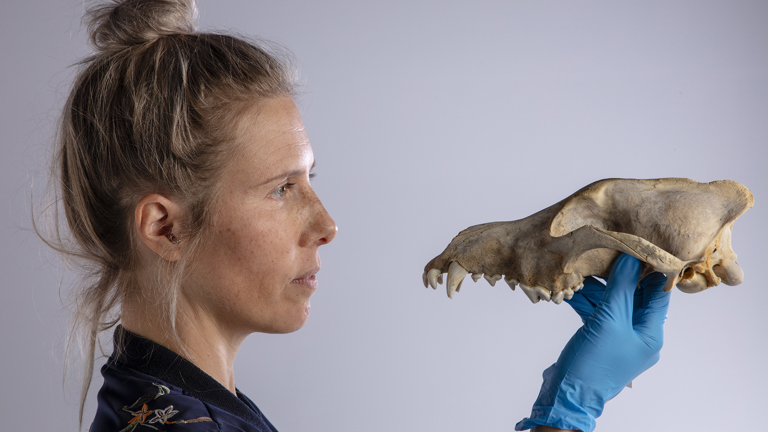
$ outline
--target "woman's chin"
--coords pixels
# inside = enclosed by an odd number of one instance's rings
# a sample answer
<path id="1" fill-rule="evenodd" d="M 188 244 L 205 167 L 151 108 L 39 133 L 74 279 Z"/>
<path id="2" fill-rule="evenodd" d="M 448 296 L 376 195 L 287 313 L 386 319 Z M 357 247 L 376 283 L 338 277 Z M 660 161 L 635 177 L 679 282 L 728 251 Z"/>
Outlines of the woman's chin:
<path id="1" fill-rule="evenodd" d="M 285 334 L 294 332 L 300 330 L 305 324 L 309 317 L 311 307 L 308 300 L 305 306 L 294 313 L 288 314 L 279 322 L 274 323 L 266 329 L 260 331 L 260 332 L 274 334 Z"/>

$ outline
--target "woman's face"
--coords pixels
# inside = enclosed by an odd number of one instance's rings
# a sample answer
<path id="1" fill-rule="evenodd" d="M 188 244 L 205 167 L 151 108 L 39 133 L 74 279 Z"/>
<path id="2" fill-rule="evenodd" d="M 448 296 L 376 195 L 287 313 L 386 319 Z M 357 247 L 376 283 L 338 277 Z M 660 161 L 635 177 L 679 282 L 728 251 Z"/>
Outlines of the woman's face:
<path id="1" fill-rule="evenodd" d="M 297 330 L 303 326 L 310 312 L 310 298 L 317 288 L 316 274 L 320 268 L 319 247 L 330 242 L 338 229 L 310 186 L 310 175 L 314 162 L 314 156 L 300 116 L 292 99 L 282 96 L 254 106 L 243 114 L 236 130 L 236 152 L 223 174 L 211 230 L 192 266 L 190 277 L 185 280 L 182 301 L 189 302 L 195 312 L 194 319 L 210 320 L 221 330 L 241 337 L 254 332 L 285 333 Z"/>

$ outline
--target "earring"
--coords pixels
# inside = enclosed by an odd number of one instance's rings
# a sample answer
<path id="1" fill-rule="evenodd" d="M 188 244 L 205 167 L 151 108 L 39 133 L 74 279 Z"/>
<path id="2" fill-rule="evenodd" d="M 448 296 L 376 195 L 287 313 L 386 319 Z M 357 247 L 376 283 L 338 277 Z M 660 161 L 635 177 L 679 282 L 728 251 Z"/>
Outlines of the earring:
<path id="1" fill-rule="evenodd" d="M 168 240 L 172 243 L 175 244 L 179 244 L 181 241 L 181 235 L 178 236 L 180 237 L 176 237 L 173 233 L 168 233 L 167 236 Z"/>

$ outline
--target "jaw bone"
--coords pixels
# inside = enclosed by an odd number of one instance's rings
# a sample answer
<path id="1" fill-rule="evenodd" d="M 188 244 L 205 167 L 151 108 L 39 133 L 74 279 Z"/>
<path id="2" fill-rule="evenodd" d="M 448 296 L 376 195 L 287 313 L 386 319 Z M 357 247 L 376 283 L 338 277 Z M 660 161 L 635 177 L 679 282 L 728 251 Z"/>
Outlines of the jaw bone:
<path id="1" fill-rule="evenodd" d="M 591 275 L 606 278 L 616 257 L 623 251 L 645 262 L 643 275 L 657 270 L 667 276 L 666 292 L 676 285 L 683 292 L 698 292 L 723 282 L 727 285 L 737 285 L 743 281 L 743 272 L 736 262 L 736 255 L 731 248 L 731 234 L 734 221 L 754 204 L 753 196 L 745 186 L 733 181 L 701 183 L 679 177 L 650 180 L 618 179 L 602 180 L 589 185 L 562 201 L 529 217 L 516 221 L 487 223 L 468 228 L 457 235 L 443 252 L 426 265 L 423 279 L 425 286 L 436 288 L 444 273 L 448 273 L 447 292 L 450 298 L 458 291 L 465 276 L 470 272 L 475 283 L 482 275 L 492 286 L 503 277 L 512 289 L 518 284 L 533 304 L 543 299 L 558 304 L 583 287 L 583 277 Z"/>

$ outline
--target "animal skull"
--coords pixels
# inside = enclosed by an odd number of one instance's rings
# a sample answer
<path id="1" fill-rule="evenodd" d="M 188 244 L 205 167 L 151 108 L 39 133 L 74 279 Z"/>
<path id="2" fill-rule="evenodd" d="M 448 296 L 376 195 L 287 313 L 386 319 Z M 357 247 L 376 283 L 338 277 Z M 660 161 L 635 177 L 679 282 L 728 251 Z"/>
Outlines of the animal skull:
<path id="1" fill-rule="evenodd" d="M 534 304 L 541 299 L 559 304 L 583 287 L 584 276 L 592 275 L 607 278 L 614 260 L 623 251 L 645 262 L 643 275 L 657 270 L 667 276 L 665 291 L 670 291 L 675 284 L 682 292 L 698 292 L 723 282 L 727 285 L 737 285 L 743 281 L 743 273 L 731 248 L 731 234 L 734 221 L 754 204 L 754 199 L 750 191 L 740 183 L 732 181 L 718 181 L 702 183 L 679 177 L 647 180 L 625 179 L 604 179 L 588 185 L 564 200 L 531 216 L 517 221 L 485 223 L 467 228 L 456 236 L 442 253 L 427 263 L 423 276 L 423 285 L 435 288 L 447 271 L 446 288 L 450 298 L 458 291 L 465 276 L 470 272 L 475 283 L 483 274 L 492 287 L 502 276 L 513 290 L 518 284 Z"/>

